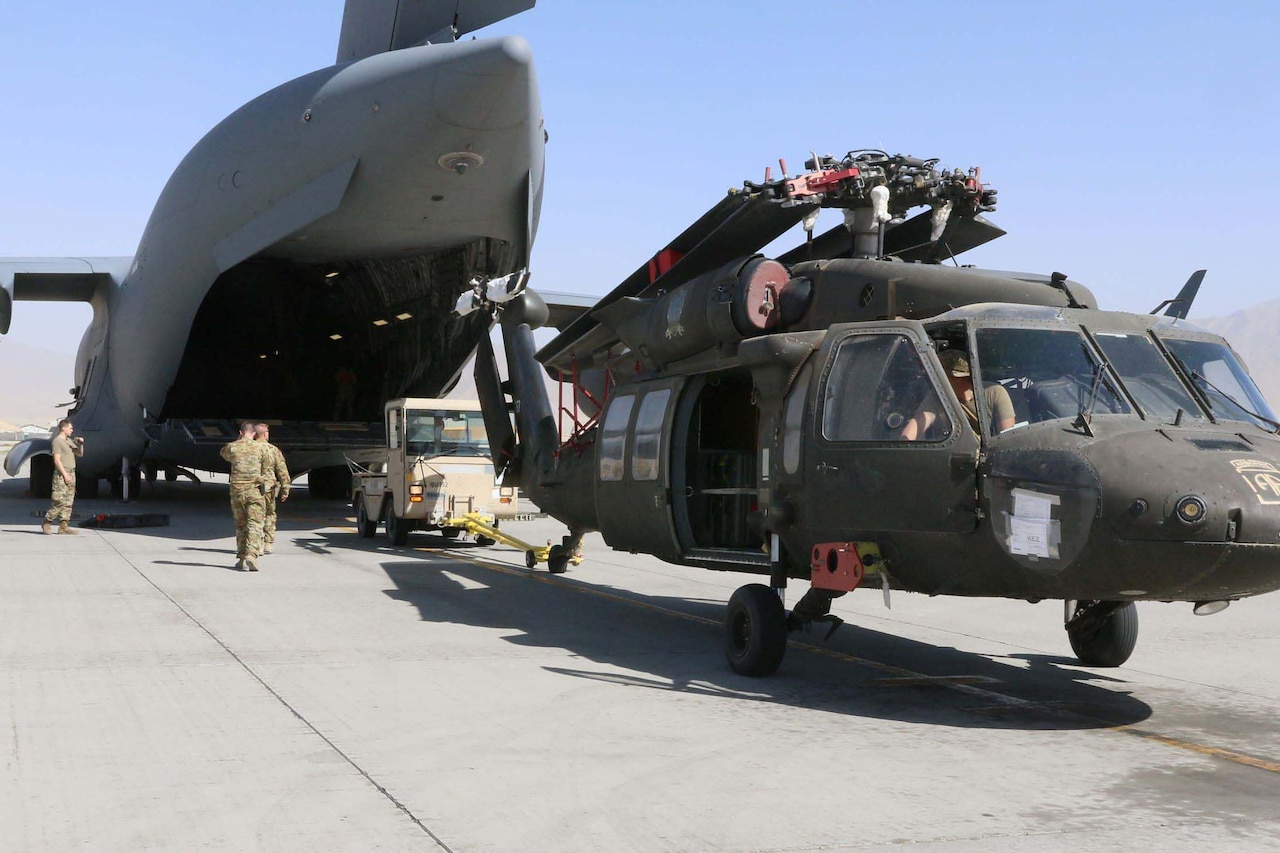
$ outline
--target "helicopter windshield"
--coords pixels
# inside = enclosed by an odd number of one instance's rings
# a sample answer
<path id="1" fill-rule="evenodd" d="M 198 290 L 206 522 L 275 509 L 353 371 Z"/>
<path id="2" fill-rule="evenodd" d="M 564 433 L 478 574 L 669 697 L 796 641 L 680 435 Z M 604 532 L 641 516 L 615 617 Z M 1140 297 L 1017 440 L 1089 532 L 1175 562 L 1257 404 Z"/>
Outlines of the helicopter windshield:
<path id="1" fill-rule="evenodd" d="M 986 327 L 978 329 L 976 336 L 981 379 L 985 385 L 1000 384 L 1008 391 L 1015 410 L 1016 426 L 1061 418 L 1076 418 L 1083 410 L 1101 414 L 1130 414 L 1132 409 L 1118 390 L 1101 362 L 1096 359 L 1080 330 L 1066 330 Z"/>
<path id="2" fill-rule="evenodd" d="M 1275 416 L 1243 366 L 1228 347 L 1221 342 L 1163 337 L 1163 342 L 1208 401 L 1214 418 L 1249 422 L 1269 431 L 1276 431 Z"/>
<path id="3" fill-rule="evenodd" d="M 489 457 L 488 441 L 482 414 L 477 411 L 411 410 L 405 413 L 406 439 L 406 448 L 409 454 L 431 457 L 449 455 L 472 457 Z"/>
<path id="4" fill-rule="evenodd" d="M 1095 340 L 1119 375 L 1130 395 L 1149 418 L 1176 419 L 1179 409 L 1188 417 L 1203 420 L 1203 413 L 1147 333 L 1103 332 L 1094 332 Z"/>

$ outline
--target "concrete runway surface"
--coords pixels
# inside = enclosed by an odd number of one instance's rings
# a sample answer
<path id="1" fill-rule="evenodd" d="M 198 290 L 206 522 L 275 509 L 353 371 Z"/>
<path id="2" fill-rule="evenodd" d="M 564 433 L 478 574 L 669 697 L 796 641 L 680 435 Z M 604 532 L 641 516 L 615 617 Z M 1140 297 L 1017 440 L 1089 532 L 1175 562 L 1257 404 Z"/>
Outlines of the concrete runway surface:
<path id="1" fill-rule="evenodd" d="M 414 534 L 405 549 L 358 537 L 345 505 L 311 500 L 303 487 L 282 508 L 278 546 L 257 575 L 233 571 L 234 540 L 225 484 L 157 483 L 134 504 L 81 500 L 76 512 L 166 512 L 170 527 L 82 531 L 76 536 L 41 536 L 38 515 L 47 504 L 24 496 L 25 481 L 0 481 L 0 703 L 8 722 L 0 743 L 0 850 L 826 851 L 892 848 L 953 851 L 1280 850 L 1280 596 L 1246 600 L 1213 617 L 1193 617 L 1189 605 L 1139 604 L 1142 631 L 1137 652 L 1123 669 L 1093 670 L 1076 665 L 1061 625 L 1062 605 L 895 595 L 888 611 L 878 591 L 861 591 L 836 602 L 847 624 L 828 643 L 818 634 L 796 636 L 777 677 L 760 680 L 733 675 L 722 658 L 720 620 L 731 590 L 755 578 L 670 566 L 649 558 L 613 553 L 591 536 L 585 564 L 560 577 L 524 569 L 522 553 Z M 563 533 L 551 520 L 510 524 L 510 531 L 538 542 Z"/>

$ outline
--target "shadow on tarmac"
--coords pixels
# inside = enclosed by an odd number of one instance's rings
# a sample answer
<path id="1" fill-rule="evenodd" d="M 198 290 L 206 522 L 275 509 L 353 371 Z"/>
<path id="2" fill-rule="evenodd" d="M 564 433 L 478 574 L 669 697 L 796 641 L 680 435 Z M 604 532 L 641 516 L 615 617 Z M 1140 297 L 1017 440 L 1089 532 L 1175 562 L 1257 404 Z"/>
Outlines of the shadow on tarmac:
<path id="1" fill-rule="evenodd" d="M 767 679 L 750 678 L 731 672 L 721 653 L 724 604 L 719 602 L 644 595 L 566 575 L 558 576 L 512 564 L 479 565 L 458 554 L 460 548 L 441 539 L 438 545 L 453 553 L 403 552 L 381 566 L 395 586 L 385 594 L 416 607 L 423 620 L 510 631 L 503 639 L 520 647 L 561 648 L 584 660 L 627 671 L 550 667 L 546 670 L 572 678 L 743 701 L 761 701 L 852 716 L 956 727 L 1031 730 L 1078 730 L 1130 725 L 1151 717 L 1151 707 L 1123 690 L 1124 680 L 1081 668 L 1075 660 L 1052 655 L 1003 655 L 999 658 L 923 643 L 847 623 L 825 644 L 819 634 L 794 636 L 779 674 Z M 367 550 L 369 541 L 355 536 L 323 533 L 309 547 L 318 550 Z M 1015 657 L 1027 663 L 1025 669 L 1003 662 Z M 479 548 L 476 556 L 498 557 Z M 423 535 L 421 546 L 437 544 Z M 509 551 L 501 557 L 520 559 Z"/>
<path id="2" fill-rule="evenodd" d="M 170 515 L 170 525 L 115 529 L 117 533 L 189 541 L 206 541 L 235 535 L 229 503 L 229 492 L 226 482 L 193 483 L 186 480 L 171 482 L 160 480 L 153 483 L 144 481 L 140 496 L 128 503 L 105 496 L 97 498 L 77 498 L 73 507 L 72 526 L 78 528 L 81 522 L 100 514 L 115 515 L 160 512 Z M 283 531 L 307 531 L 332 525 L 352 523 L 353 513 L 348 505 L 340 501 L 311 499 L 307 486 L 295 485 L 289 500 L 277 505 L 277 529 Z M 8 532 L 42 534 L 38 525 L 49 506 L 49 500 L 27 496 L 27 478 L 0 479 L 0 523 Z M 228 553 L 220 549 L 208 549 L 215 553 Z"/>

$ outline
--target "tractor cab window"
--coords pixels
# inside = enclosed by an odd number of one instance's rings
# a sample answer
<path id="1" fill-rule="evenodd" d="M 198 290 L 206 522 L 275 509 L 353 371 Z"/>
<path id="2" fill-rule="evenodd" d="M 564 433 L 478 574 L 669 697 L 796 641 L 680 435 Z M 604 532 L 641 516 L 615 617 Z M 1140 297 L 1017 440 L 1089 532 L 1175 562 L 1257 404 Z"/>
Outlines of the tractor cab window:
<path id="1" fill-rule="evenodd" d="M 1162 337 L 1164 344 L 1209 403 L 1213 418 L 1249 422 L 1267 431 L 1276 431 L 1276 417 L 1241 363 L 1224 343 L 1216 341 L 1182 339 Z"/>
<path id="2" fill-rule="evenodd" d="M 984 327 L 977 330 L 976 337 L 978 361 L 983 386 L 999 383 L 1009 394 L 1015 413 L 1015 427 L 1061 418 L 1074 418 L 1086 411 L 1098 414 L 1128 414 L 1132 411 L 1105 366 L 1093 353 L 1080 330 L 1068 330 Z"/>
<path id="3" fill-rule="evenodd" d="M 954 428 L 913 341 L 904 334 L 857 334 L 840 343 L 826 379 L 822 421 L 822 437 L 832 442 L 886 442 L 909 441 L 939 442 L 948 439 Z M 918 433 L 911 430 L 918 422 L 921 426 Z"/>
<path id="4" fill-rule="evenodd" d="M 487 457 L 489 453 L 488 441 L 482 414 L 478 411 L 408 410 L 405 415 L 406 450 L 411 455 L 431 457 L 447 455 L 473 457 Z"/>

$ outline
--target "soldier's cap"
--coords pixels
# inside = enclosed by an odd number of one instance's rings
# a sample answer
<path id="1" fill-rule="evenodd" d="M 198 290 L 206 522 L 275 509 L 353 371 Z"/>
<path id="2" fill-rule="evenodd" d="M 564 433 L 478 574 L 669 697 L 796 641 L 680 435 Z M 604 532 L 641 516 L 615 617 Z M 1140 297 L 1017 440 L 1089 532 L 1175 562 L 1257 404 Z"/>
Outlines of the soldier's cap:
<path id="1" fill-rule="evenodd" d="M 949 375 L 957 377 L 970 377 L 971 373 L 967 356 L 961 351 L 948 349 L 939 354 L 939 358 L 944 368 Z"/>

